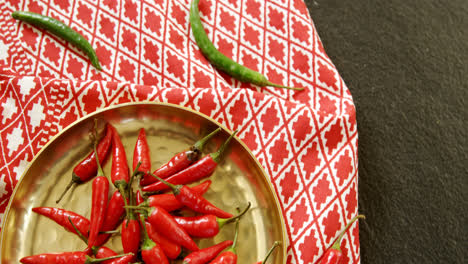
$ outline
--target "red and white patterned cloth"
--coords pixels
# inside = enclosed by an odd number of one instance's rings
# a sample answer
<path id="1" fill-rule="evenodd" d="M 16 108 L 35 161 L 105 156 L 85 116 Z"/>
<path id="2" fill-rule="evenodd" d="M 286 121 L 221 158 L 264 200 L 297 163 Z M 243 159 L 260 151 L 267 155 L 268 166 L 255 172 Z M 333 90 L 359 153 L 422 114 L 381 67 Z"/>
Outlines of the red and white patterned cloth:
<path id="1" fill-rule="evenodd" d="M 224 54 L 249 67 L 263 73 L 272 81 L 306 89 L 300 92 L 273 88 L 261 88 L 238 82 L 215 70 L 202 55 L 195 44 L 188 21 L 189 0 L 86 0 L 78 1 L 56 0 L 0 0 L 0 212 L 2 216 L 14 187 L 34 155 L 45 145 L 52 136 L 72 122 L 98 109 L 126 102 L 147 100 L 174 103 L 194 109 L 210 116 L 232 130 L 239 129 L 239 136 L 251 149 L 271 177 L 286 220 L 289 240 L 287 263 L 315 263 L 338 236 L 339 231 L 357 212 L 357 132 L 354 104 L 349 91 L 332 63 L 325 53 L 303 0 L 201 0 L 200 7 L 202 19 L 209 36 Z M 95 48 L 104 70 L 99 73 L 92 67 L 83 53 L 64 41 L 31 26 L 13 20 L 10 15 L 13 10 L 28 10 L 57 18 L 84 35 Z M 347 233 L 342 244 L 346 263 L 360 263 L 358 226 L 354 225 Z"/>

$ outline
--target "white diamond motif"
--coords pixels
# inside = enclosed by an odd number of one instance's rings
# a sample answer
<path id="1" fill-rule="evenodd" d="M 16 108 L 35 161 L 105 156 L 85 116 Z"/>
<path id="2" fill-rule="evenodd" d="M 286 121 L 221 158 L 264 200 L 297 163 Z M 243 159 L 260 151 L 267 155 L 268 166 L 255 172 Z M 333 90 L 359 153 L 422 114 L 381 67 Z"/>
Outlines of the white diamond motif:
<path id="1" fill-rule="evenodd" d="M 8 134 L 6 138 L 8 142 L 7 145 L 8 150 L 9 148 L 9 155 L 11 156 L 13 152 L 17 150 L 20 145 L 24 143 L 24 139 L 22 136 L 23 130 L 19 127 L 17 127 L 13 129 L 12 133 Z"/>
<path id="2" fill-rule="evenodd" d="M 34 132 L 37 126 L 38 127 L 40 125 L 42 120 L 44 120 L 46 115 L 44 113 L 44 107 L 41 103 L 42 101 L 42 97 L 38 102 L 34 104 L 32 109 L 29 112 L 28 110 L 28 115 L 30 118 L 30 124 L 32 127 L 32 132 Z"/>
<path id="3" fill-rule="evenodd" d="M 7 98 L 6 102 L 2 103 L 3 112 L 2 113 L 3 116 L 2 123 L 5 124 L 7 119 L 10 119 L 13 115 L 13 114 L 17 112 L 18 108 L 17 108 L 15 99 L 11 98 Z"/>
<path id="4" fill-rule="evenodd" d="M 23 100 L 24 100 L 26 96 L 30 94 L 30 92 L 35 86 L 34 77 L 23 77 L 18 81 L 18 85 L 22 88 L 20 88 L 20 92 L 22 95 Z"/>
<path id="5" fill-rule="evenodd" d="M 29 164 L 28 160 L 29 156 L 30 155 L 26 154 L 26 159 L 19 162 L 18 166 L 13 169 L 13 171 L 16 175 L 16 180 L 19 180 L 22 175 L 28 166 Z M 1 185 L 0 188 L 1 190 Z"/>

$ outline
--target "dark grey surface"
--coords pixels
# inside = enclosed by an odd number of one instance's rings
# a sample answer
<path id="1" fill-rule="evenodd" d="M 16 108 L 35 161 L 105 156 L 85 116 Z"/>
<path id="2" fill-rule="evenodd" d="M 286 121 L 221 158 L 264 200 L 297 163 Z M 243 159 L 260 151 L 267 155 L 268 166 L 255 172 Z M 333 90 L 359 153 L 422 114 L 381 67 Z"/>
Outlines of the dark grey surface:
<path id="1" fill-rule="evenodd" d="M 362 222 L 360 234 L 362 263 L 466 263 L 468 255 L 468 212 L 468 169 L 467 143 L 468 119 L 467 103 L 468 93 L 468 0 L 437 1 L 433 0 L 305 0 L 326 50 L 352 92 L 357 110 L 359 141 L 359 211 L 368 217 Z"/>

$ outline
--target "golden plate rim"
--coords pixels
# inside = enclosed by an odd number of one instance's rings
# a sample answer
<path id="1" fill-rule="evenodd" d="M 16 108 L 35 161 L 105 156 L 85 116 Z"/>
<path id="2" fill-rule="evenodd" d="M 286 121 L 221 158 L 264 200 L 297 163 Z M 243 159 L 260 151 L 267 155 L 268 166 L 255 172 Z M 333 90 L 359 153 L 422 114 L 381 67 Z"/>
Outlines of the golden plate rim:
<path id="1" fill-rule="evenodd" d="M 8 217 L 15 196 L 21 182 L 40 154 L 54 141 L 64 133 L 75 126 L 78 123 L 100 113 L 114 109 L 129 106 L 148 105 L 165 106 L 177 108 L 181 110 L 187 111 L 193 114 L 198 115 L 222 128 L 224 131 L 233 132 L 225 126 L 209 116 L 203 113 L 187 107 L 175 104 L 163 102 L 142 101 L 140 102 L 130 102 L 109 106 L 99 109 L 80 118 L 71 123 L 65 128 L 60 131 L 51 138 L 49 140 L 33 158 L 29 163 L 28 166 L 22 174 L 13 190 L 3 216 L 2 221 L 0 235 L 0 250 L 2 247 L 6 232 L 4 226 L 4 222 Z M 269 175 L 246 144 L 236 136 L 234 138 L 246 151 L 260 169 L 267 183 L 268 187 L 274 198 L 276 208 L 279 213 L 282 230 L 282 238 L 283 242 L 282 249 L 283 263 L 285 264 L 287 259 L 287 249 L 289 245 L 284 216 L 281 208 L 279 199 L 274 188 Z"/>

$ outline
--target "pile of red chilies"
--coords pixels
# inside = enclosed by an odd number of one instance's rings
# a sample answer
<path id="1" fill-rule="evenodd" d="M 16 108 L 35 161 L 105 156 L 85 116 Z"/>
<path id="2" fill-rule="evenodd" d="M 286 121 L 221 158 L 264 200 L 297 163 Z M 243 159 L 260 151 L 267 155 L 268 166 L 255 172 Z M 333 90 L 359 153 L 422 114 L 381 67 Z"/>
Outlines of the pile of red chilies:
<path id="1" fill-rule="evenodd" d="M 73 169 L 72 180 L 58 200 L 57 204 L 72 185 L 86 183 L 92 179 L 92 202 L 90 219 L 68 210 L 52 207 L 35 207 L 33 211 L 49 218 L 69 231 L 79 236 L 88 246 L 82 251 L 33 255 L 22 258 L 19 262 L 28 264 L 43 263 L 99 263 L 112 264 L 135 263 L 164 264 L 177 259 L 183 259 L 183 264 L 232 264 L 237 263 L 236 249 L 239 220 L 250 208 L 250 204 L 241 212 L 235 216 L 215 206 L 202 196 L 211 186 L 211 181 L 207 180 L 193 187 L 184 185 L 205 179 L 213 173 L 235 132 L 214 152 L 199 159 L 207 142 L 219 132 L 219 128 L 197 142 L 188 150 L 178 153 L 158 169 L 151 173 L 150 149 L 147 143 L 145 129 L 140 129 L 133 155 L 133 172 L 130 176 L 125 150 L 118 133 L 112 125 L 106 123 L 105 134 L 98 143 L 95 129 L 94 134 L 93 151 Z M 211 238 L 217 235 L 223 226 L 236 221 L 236 233 L 233 241 L 228 240 L 204 249 L 198 247 L 192 238 Z M 118 254 L 104 245 L 119 227 L 124 254 Z M 105 161 L 112 151 L 112 160 L 110 180 L 116 189 L 109 200 L 109 181 L 102 171 L 101 162 Z M 186 217 L 173 215 L 170 213 L 180 209 L 192 210 L 197 216 Z M 256 264 L 265 263 L 273 251 L 280 243 L 276 241 L 265 258 Z M 332 263 L 322 261 L 336 259 L 326 254 L 320 263 Z M 135 193 L 133 186 L 134 179 L 140 179 Z M 336 246 L 329 250 L 331 254 L 336 251 Z M 161 193 L 170 189 L 172 193 Z M 183 248 L 189 251 L 187 256 Z"/>
<path id="2" fill-rule="evenodd" d="M 33 211 L 49 218 L 85 241 L 87 248 L 82 251 L 35 255 L 22 258 L 21 263 L 143 263 L 168 263 L 172 260 L 181 259 L 183 248 L 191 252 L 183 258 L 184 263 L 235 263 L 235 242 L 229 240 L 201 250 L 192 238 L 208 238 L 216 236 L 221 228 L 226 224 L 237 220 L 246 213 L 250 205 L 236 216 L 222 210 L 203 198 L 212 181 L 207 180 L 193 187 L 184 185 L 207 178 L 214 172 L 235 132 L 223 143 L 217 151 L 199 159 L 206 143 L 222 129 L 216 130 L 197 142 L 188 150 L 180 152 L 155 171 L 151 172 L 150 148 L 147 143 L 145 129 L 140 130 L 133 154 L 133 174 L 130 173 L 125 150 L 118 133 L 112 125 L 106 123 L 105 134 L 99 141 L 94 140 L 94 150 L 73 169 L 72 180 L 56 203 L 61 200 L 66 192 L 75 184 L 81 184 L 92 180 L 92 202 L 90 219 L 68 210 L 51 207 L 35 207 Z M 119 255 L 104 245 L 119 226 L 124 254 Z M 102 169 L 101 164 L 112 151 L 112 160 L 110 180 L 117 190 L 109 197 L 110 184 Z M 183 208 L 194 211 L 198 216 L 189 217 L 175 216 L 170 213 Z M 134 179 L 140 179 L 136 192 L 133 183 Z M 161 193 L 169 189 L 173 193 Z M 149 195 L 155 192 L 162 194 Z M 231 247 L 222 253 L 227 247 Z"/>

